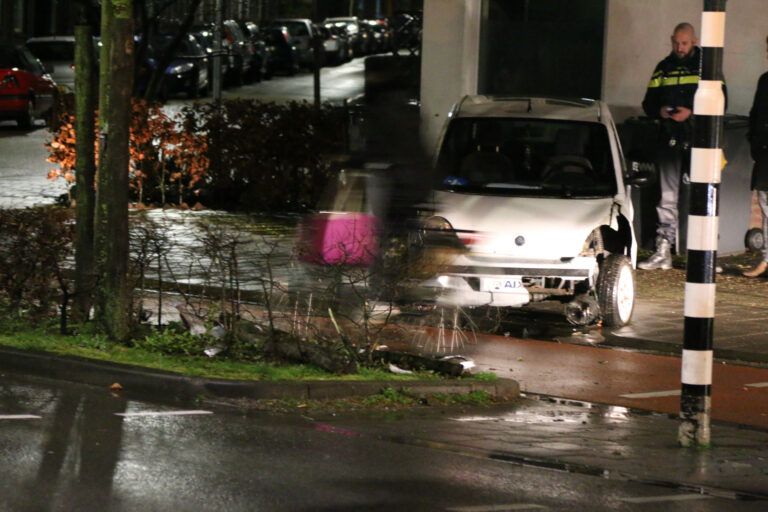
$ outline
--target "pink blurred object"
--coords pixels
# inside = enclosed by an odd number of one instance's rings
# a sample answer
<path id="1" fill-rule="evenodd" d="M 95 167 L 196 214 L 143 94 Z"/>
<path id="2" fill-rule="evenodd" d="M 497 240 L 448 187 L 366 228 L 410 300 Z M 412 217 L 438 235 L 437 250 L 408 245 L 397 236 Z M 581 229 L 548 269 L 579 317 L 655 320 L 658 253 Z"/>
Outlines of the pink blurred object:
<path id="1" fill-rule="evenodd" d="M 300 231 L 300 258 L 305 261 L 317 264 L 333 264 L 366 265 L 371 264 L 378 255 L 378 236 L 380 228 L 380 221 L 376 216 L 367 213 L 345 212 L 321 212 L 307 217 L 303 219 Z"/>

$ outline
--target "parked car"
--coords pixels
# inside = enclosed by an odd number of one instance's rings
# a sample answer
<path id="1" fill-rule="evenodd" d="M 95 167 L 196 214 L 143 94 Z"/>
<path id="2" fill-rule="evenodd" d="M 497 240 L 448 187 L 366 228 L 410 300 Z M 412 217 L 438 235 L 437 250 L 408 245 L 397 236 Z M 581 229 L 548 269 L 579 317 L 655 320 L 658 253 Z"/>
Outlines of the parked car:
<path id="1" fill-rule="evenodd" d="M 74 92 L 75 73 L 74 68 L 75 38 L 69 35 L 56 35 L 58 36 L 35 37 L 27 40 L 26 45 L 30 50 L 44 65 L 59 88 L 59 93 L 70 93 Z"/>
<path id="2" fill-rule="evenodd" d="M 323 57 L 323 65 L 337 65 L 346 61 L 347 57 L 347 44 L 345 40 L 333 33 L 329 27 L 323 25 L 315 27 L 323 41 L 323 48 L 324 52 Z"/>
<path id="3" fill-rule="evenodd" d="M 267 74 L 270 76 L 277 72 L 285 73 L 289 75 L 295 74 L 299 69 L 299 53 L 286 26 L 271 26 L 266 29 L 264 36 L 270 57 L 267 65 L 268 67 Z"/>
<path id="4" fill-rule="evenodd" d="M 214 68 L 214 55 L 215 47 L 212 29 L 200 28 L 190 33 L 205 52 L 208 58 L 208 68 L 209 82 L 213 84 Z M 228 49 L 229 44 L 226 38 L 222 38 L 221 74 L 224 79 L 231 74 L 230 69 L 233 65 L 233 58 Z"/>
<path id="5" fill-rule="evenodd" d="M 229 82 L 237 84 L 241 84 L 250 79 L 253 54 L 251 47 L 237 22 L 233 20 L 225 20 L 223 23 L 223 36 L 228 42 L 228 50 L 231 52 L 233 65 L 230 70 Z"/>
<path id="6" fill-rule="evenodd" d="M 565 314 L 575 323 L 587 323 L 601 317 L 604 326 L 623 326 L 631 321 L 635 297 L 634 269 L 637 247 L 632 226 L 633 213 L 628 184 L 641 184 L 649 179 L 650 170 L 639 165 L 626 165 L 615 126 L 608 107 L 603 101 L 473 96 L 463 98 L 452 110 L 441 140 L 434 173 L 434 214 L 424 220 L 424 238 L 432 248 L 443 248 L 446 266 L 424 285 L 435 292 L 438 303 L 460 306 L 517 307 L 551 298 L 568 303 Z"/>
<path id="7" fill-rule="evenodd" d="M 258 25 L 250 21 L 241 22 L 241 28 L 246 40 L 251 45 L 251 65 L 250 78 L 256 81 L 269 78 L 267 71 L 268 67 L 269 51 L 260 29 Z"/>
<path id="8" fill-rule="evenodd" d="M 196 98 L 202 93 L 207 92 L 209 86 L 208 71 L 208 57 L 193 35 L 187 34 L 182 40 L 180 46 L 176 51 L 170 64 L 165 68 L 161 96 L 166 98 L 182 92 L 191 98 Z M 159 59 L 161 54 L 171 43 L 174 36 L 169 34 L 155 36 L 151 42 L 151 54 L 155 59 Z"/>
<path id="9" fill-rule="evenodd" d="M 20 128 L 28 128 L 32 126 L 34 119 L 48 113 L 52 107 L 57 93 L 57 87 L 55 82 L 50 76 L 43 65 L 25 45 L 0 44 L 0 119 L 15 119 Z"/>
<path id="10" fill-rule="evenodd" d="M 373 20 L 365 20 L 365 24 L 367 32 L 369 35 L 369 49 L 370 53 L 384 53 L 389 51 L 390 47 L 390 34 L 387 20 L 371 19 Z"/>
<path id="11" fill-rule="evenodd" d="M 352 49 L 354 56 L 364 55 L 364 49 L 362 44 L 360 22 L 356 16 L 352 16 L 348 17 L 334 17 L 326 18 L 323 22 L 324 25 L 332 24 L 333 25 L 343 27 L 348 34 L 349 42 L 352 47 Z"/>
<path id="12" fill-rule="evenodd" d="M 349 33 L 345 24 L 334 24 L 330 23 L 323 26 L 328 28 L 332 34 L 339 38 L 342 43 L 343 49 L 343 62 L 349 62 L 354 56 L 354 52 Z"/>
<path id="13" fill-rule="evenodd" d="M 317 35 L 315 28 L 310 19 L 298 18 L 282 18 L 273 20 L 269 25 L 278 27 L 282 26 L 286 27 L 292 39 L 292 43 L 296 46 L 299 57 L 300 65 L 308 68 L 312 68 L 314 64 L 314 53 L 313 38 Z"/>

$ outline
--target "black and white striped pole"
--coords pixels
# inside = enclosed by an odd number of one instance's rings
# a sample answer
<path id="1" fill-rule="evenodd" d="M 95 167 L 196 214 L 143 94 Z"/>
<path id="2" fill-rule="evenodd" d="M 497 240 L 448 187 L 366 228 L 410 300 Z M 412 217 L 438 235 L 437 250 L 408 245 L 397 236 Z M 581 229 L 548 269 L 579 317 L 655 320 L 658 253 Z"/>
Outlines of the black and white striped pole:
<path id="1" fill-rule="evenodd" d="M 684 334 L 682 360 L 680 421 L 678 440 L 682 446 L 707 446 L 710 442 L 711 389 L 713 360 L 713 334 L 715 303 L 715 276 L 718 233 L 718 201 L 723 161 L 722 140 L 725 97 L 722 86 L 722 68 L 725 27 L 725 0 L 704 0 L 704 11 L 702 16 L 700 80 L 694 99 L 694 138 L 691 153 L 691 182 L 687 242 L 687 268 L 684 311 Z"/>

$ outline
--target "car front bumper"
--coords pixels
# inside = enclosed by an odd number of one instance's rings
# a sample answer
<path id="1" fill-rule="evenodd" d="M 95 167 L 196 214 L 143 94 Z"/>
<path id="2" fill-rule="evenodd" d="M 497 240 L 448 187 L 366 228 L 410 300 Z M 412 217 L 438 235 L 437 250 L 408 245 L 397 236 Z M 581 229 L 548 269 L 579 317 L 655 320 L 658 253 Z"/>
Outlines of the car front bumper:
<path id="1" fill-rule="evenodd" d="M 568 287 L 548 288 L 540 284 L 554 280 L 560 283 L 569 281 L 578 282 L 585 281 L 594 282 L 596 275 L 596 259 L 592 257 L 577 257 L 560 262 L 534 262 L 528 261 L 484 262 L 474 261 L 470 266 L 468 261 L 459 261 L 446 267 L 443 272 L 421 284 L 434 295 L 437 303 L 444 305 L 473 307 L 480 306 L 513 307 L 524 305 L 544 297 L 563 295 L 570 295 Z"/>

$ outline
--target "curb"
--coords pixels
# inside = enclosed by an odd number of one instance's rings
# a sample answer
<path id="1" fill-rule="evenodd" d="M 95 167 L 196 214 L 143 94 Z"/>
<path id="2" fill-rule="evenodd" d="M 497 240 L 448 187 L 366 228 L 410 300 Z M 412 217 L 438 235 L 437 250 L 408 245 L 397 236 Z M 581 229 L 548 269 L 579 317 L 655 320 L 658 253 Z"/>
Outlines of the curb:
<path id="1" fill-rule="evenodd" d="M 418 380 L 412 381 L 364 381 L 310 380 L 301 382 L 257 381 L 218 379 L 185 376 L 177 373 L 73 356 L 64 356 L 42 351 L 30 351 L 0 346 L 0 368 L 11 371 L 20 371 L 38 376 L 104 387 L 119 383 L 125 392 L 155 397 L 159 395 L 179 399 L 196 399 L 202 397 L 264 399 L 333 399 L 378 394 L 385 388 L 391 387 L 418 396 L 436 394 L 467 394 L 477 391 L 485 391 L 494 398 L 507 400 L 517 398 L 520 393 L 519 383 L 511 379 L 499 379 L 492 381 L 453 380 L 449 381 Z"/>

